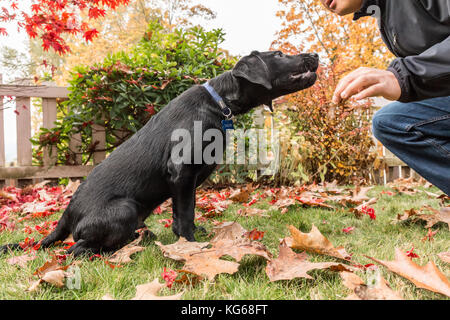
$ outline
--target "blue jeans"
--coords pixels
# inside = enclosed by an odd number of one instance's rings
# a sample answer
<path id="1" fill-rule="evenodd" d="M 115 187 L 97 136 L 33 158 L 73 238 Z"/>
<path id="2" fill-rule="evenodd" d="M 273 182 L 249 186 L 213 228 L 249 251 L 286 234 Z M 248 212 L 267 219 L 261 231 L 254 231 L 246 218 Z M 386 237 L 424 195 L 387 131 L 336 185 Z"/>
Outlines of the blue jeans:
<path id="1" fill-rule="evenodd" d="M 388 149 L 419 174 L 448 195 L 450 195 L 450 97 L 442 97 L 416 102 L 407 103 L 395 102 L 380 109 L 375 115 L 373 121 L 373 132 L 376 138 Z"/>

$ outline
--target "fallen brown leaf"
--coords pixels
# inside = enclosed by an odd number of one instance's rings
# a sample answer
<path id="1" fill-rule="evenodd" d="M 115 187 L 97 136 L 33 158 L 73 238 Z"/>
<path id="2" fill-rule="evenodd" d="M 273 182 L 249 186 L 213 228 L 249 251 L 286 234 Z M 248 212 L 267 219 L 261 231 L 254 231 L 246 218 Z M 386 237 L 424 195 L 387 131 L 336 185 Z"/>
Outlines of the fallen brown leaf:
<path id="1" fill-rule="evenodd" d="M 217 274 L 225 273 L 232 274 L 238 271 L 239 263 L 218 259 L 214 252 L 205 252 L 205 253 L 193 255 L 188 259 L 182 269 L 182 270 L 186 271 L 202 276 L 206 276 L 209 280 L 213 280 Z"/>
<path id="2" fill-rule="evenodd" d="M 161 283 L 156 279 L 151 282 L 144 284 L 136 286 L 136 293 L 135 297 L 130 300 L 180 300 L 180 299 L 184 292 L 169 296 L 159 296 L 158 294 L 161 289 L 165 287 L 165 284 Z M 116 300 L 108 293 L 102 297 L 102 300 Z"/>
<path id="3" fill-rule="evenodd" d="M 263 244 L 257 241 L 252 241 L 245 235 L 247 231 L 238 222 L 226 222 L 214 228 L 215 235 L 210 243 L 189 242 L 182 238 L 175 243 L 170 245 L 166 245 L 156 242 L 162 251 L 164 256 L 175 260 L 185 262 L 182 271 L 201 276 L 206 276 L 209 280 L 213 280 L 217 274 L 224 273 L 232 274 L 238 271 L 239 263 L 219 259 L 224 256 L 229 256 L 233 258 L 238 262 L 246 255 L 258 255 L 271 260 L 271 254 Z"/>
<path id="4" fill-rule="evenodd" d="M 159 246 L 165 257 L 178 261 L 184 262 L 193 253 L 202 252 L 210 244 L 207 242 L 190 242 L 181 236 L 177 242 L 169 245 L 164 245 L 157 241 L 154 242 Z"/>
<path id="5" fill-rule="evenodd" d="M 247 186 L 241 189 L 237 189 L 232 192 L 228 198 L 234 202 L 245 203 L 249 201 L 250 196 L 253 191 L 253 189 L 251 185 L 247 185 Z"/>
<path id="6" fill-rule="evenodd" d="M 28 261 L 31 261 L 36 259 L 36 255 L 24 254 L 25 255 L 16 256 L 12 257 L 7 260 L 7 263 L 11 265 L 17 265 L 20 267 L 25 268 L 27 264 Z"/>
<path id="7" fill-rule="evenodd" d="M 265 217 L 269 217 L 271 216 L 264 214 L 268 211 L 266 210 L 250 207 L 246 207 L 248 208 L 243 208 L 238 210 L 237 213 L 239 216 L 248 217 L 252 216 Z"/>
<path id="8" fill-rule="evenodd" d="M 330 269 L 336 271 L 344 271 L 342 270 L 350 271 L 350 268 L 342 264 L 333 262 L 314 263 L 307 260 L 308 256 L 305 252 L 298 254 L 291 250 L 285 241 L 282 241 L 279 247 L 279 254 L 277 258 L 269 261 L 266 267 L 266 272 L 271 282 L 282 280 L 290 280 L 296 278 L 301 278 L 314 279 L 306 273 L 311 270 L 322 269 Z"/>
<path id="9" fill-rule="evenodd" d="M 136 296 L 131 300 L 180 300 L 180 299 L 184 292 L 179 293 L 171 296 L 159 296 L 157 295 L 160 290 L 165 287 L 165 284 L 161 283 L 156 279 L 149 283 L 136 286 Z"/>
<path id="10" fill-rule="evenodd" d="M 35 291 L 42 282 L 46 282 L 59 287 L 64 287 L 64 279 L 69 275 L 65 271 L 72 265 L 76 264 L 76 261 L 70 265 L 64 266 L 60 265 L 57 257 L 53 255 L 52 260 L 44 262 L 44 265 L 37 269 L 32 275 L 36 275 L 40 278 L 33 282 L 27 290 L 29 292 Z"/>
<path id="11" fill-rule="evenodd" d="M 303 233 L 293 226 L 289 226 L 289 230 L 291 234 L 292 238 L 287 238 L 286 240 L 288 245 L 292 248 L 329 256 L 330 256 L 345 260 L 350 260 L 351 256 L 346 252 L 344 247 L 341 246 L 336 248 L 333 245 L 326 237 L 322 235 L 317 227 L 313 223 L 310 233 Z"/>
<path id="12" fill-rule="evenodd" d="M 391 289 L 384 278 L 379 274 L 375 286 L 367 286 L 356 274 L 344 271 L 340 273 L 341 277 L 343 280 L 343 284 L 352 291 L 352 294 L 347 297 L 346 300 L 404 300 L 399 293 L 397 293 Z"/>
<path id="13" fill-rule="evenodd" d="M 295 200 L 290 198 L 286 198 L 284 199 L 280 199 L 275 202 L 272 206 L 273 206 L 278 210 L 286 209 L 291 206 L 296 204 Z"/>
<path id="14" fill-rule="evenodd" d="M 123 264 L 132 262 L 131 255 L 138 252 L 143 251 L 145 248 L 141 246 L 137 245 L 143 240 L 144 236 L 144 232 L 142 232 L 137 239 L 126 245 L 114 253 L 108 258 L 105 260 L 107 261 L 114 264 Z"/>
<path id="15" fill-rule="evenodd" d="M 450 252 L 441 252 L 443 253 L 439 253 L 438 256 L 441 260 L 445 262 L 450 264 Z"/>
<path id="16" fill-rule="evenodd" d="M 230 256 L 238 262 L 246 255 L 256 255 L 264 257 L 266 260 L 270 260 L 272 257 L 272 255 L 262 243 L 257 241 L 252 241 L 248 238 L 244 238 L 240 240 L 235 240 L 223 239 L 215 242 L 211 250 L 215 250 L 215 255 L 219 258 L 226 255 Z"/>
<path id="17" fill-rule="evenodd" d="M 62 270 L 56 270 L 45 273 L 45 275 L 40 279 L 55 286 L 60 288 L 64 286 L 64 280 L 66 276 L 66 272 Z"/>
<path id="18" fill-rule="evenodd" d="M 64 189 L 64 193 L 69 192 L 67 193 L 74 194 L 76 192 L 81 183 L 80 180 L 73 181 L 69 179 L 69 181 L 67 185 Z"/>
<path id="19" fill-rule="evenodd" d="M 218 226 L 214 227 L 215 236 L 213 238 L 210 242 L 213 243 L 217 242 L 217 241 L 225 239 L 230 240 L 235 240 L 240 239 L 244 236 L 243 235 L 248 231 L 242 227 L 239 223 L 235 222 L 224 222 Z"/>
<path id="20" fill-rule="evenodd" d="M 415 263 L 401 250 L 397 248 L 395 252 L 395 261 L 384 261 L 369 257 L 368 258 L 386 267 L 391 271 L 411 281 L 420 288 L 422 288 L 445 295 L 450 297 L 450 281 L 439 270 L 432 260 L 425 266 L 419 266 Z"/>
<path id="21" fill-rule="evenodd" d="M 431 207 L 427 206 L 423 208 L 430 210 L 435 214 L 421 214 L 416 216 L 418 220 L 419 219 L 423 220 L 427 222 L 425 228 L 429 228 L 433 227 L 436 223 L 442 222 L 447 224 L 450 232 L 450 207 L 444 207 L 439 210 L 437 210 Z"/>

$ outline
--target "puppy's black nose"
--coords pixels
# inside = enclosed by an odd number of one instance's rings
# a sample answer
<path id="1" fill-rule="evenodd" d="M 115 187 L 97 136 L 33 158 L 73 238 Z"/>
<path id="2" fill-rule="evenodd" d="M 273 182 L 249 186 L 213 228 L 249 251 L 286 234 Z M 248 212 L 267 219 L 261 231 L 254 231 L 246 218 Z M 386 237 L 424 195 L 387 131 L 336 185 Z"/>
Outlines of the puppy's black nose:
<path id="1" fill-rule="evenodd" d="M 319 55 L 316 53 L 310 53 L 310 56 L 315 59 L 319 59 Z"/>

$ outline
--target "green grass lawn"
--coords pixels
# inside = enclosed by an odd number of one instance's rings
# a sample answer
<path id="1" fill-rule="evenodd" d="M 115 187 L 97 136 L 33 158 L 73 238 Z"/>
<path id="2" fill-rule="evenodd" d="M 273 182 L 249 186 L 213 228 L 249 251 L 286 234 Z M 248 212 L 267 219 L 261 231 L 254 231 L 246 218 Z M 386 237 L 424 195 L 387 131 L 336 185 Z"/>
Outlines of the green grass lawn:
<path id="1" fill-rule="evenodd" d="M 450 266 L 439 259 L 437 254 L 449 250 L 450 244 L 450 233 L 446 224 L 438 224 L 432 229 L 439 230 L 432 241 L 421 241 L 428 234 L 422 223 L 395 223 L 396 215 L 407 209 L 414 208 L 418 209 L 427 204 L 439 208 L 439 200 L 430 199 L 422 192 L 412 196 L 402 195 L 391 196 L 380 194 L 386 188 L 376 187 L 369 192 L 369 197 L 379 197 L 378 202 L 372 206 L 376 210 L 377 220 L 371 220 L 367 215 L 360 219 L 346 210 L 333 210 L 314 208 L 305 208 L 299 205 L 290 208 L 286 215 L 270 209 L 269 199 L 255 203 L 255 207 L 267 209 L 269 217 L 240 217 L 236 220 L 247 230 L 255 228 L 265 232 L 263 242 L 273 254 L 277 257 L 279 239 L 289 236 L 287 225 L 293 225 L 303 232 L 309 232 L 313 223 L 336 246 L 344 246 L 356 262 L 363 264 L 374 263 L 363 255 L 385 260 L 393 260 L 395 247 L 407 252 L 413 247 L 420 258 L 413 260 L 421 266 L 432 260 L 445 275 L 450 279 Z M 36 292 L 25 292 L 34 279 L 33 272 L 51 258 L 49 252 L 40 250 L 37 259 L 29 262 L 25 268 L 9 265 L 7 261 L 11 254 L 0 256 L 0 299 L 100 299 L 108 293 L 117 299 L 131 299 L 135 294 L 137 285 L 149 282 L 156 278 L 162 279 L 161 275 L 163 268 L 180 269 L 183 264 L 164 257 L 159 248 L 152 242 L 147 242 L 145 250 L 134 255 L 132 263 L 113 269 L 98 259 L 91 261 L 84 257 L 80 266 L 82 282 L 80 290 L 70 290 L 65 287 L 60 289 L 44 283 Z M 309 273 L 315 280 L 299 279 L 271 283 L 265 273 L 266 262 L 262 257 L 246 256 L 242 261 L 238 272 L 232 275 L 224 274 L 218 275 L 214 282 L 203 280 L 193 287 L 176 283 L 171 289 L 166 288 L 161 291 L 161 295 L 171 295 L 184 290 L 183 299 L 323 299 L 340 300 L 348 296 L 350 292 L 343 285 L 339 274 L 326 270 L 317 270 Z M 442 295 L 418 288 L 412 283 L 380 266 L 381 273 L 393 289 L 401 293 L 405 299 L 449 299 Z M 153 215 L 145 222 L 163 244 L 169 244 L 177 241 L 171 230 L 165 227 L 157 220 L 170 218 L 170 214 Z M 5 231 L 0 233 L 0 244 L 15 242 L 25 239 L 21 222 L 15 232 Z M 225 221 L 232 221 L 236 219 L 238 210 L 243 205 L 233 204 L 216 220 Z M 329 261 L 338 261 L 328 257 L 310 254 L 312 262 Z M 210 220 L 200 224 L 210 232 L 214 226 Z M 350 234 L 343 233 L 342 229 L 352 226 L 356 229 Z M 208 241 L 212 237 L 197 235 L 197 241 Z M 365 279 L 365 272 L 358 272 L 359 277 Z M 60 216 L 54 215 L 48 218 L 54 220 Z M 40 239 L 39 234 L 32 234 L 35 238 Z M 14 255 L 20 255 L 24 252 L 15 252 Z"/>

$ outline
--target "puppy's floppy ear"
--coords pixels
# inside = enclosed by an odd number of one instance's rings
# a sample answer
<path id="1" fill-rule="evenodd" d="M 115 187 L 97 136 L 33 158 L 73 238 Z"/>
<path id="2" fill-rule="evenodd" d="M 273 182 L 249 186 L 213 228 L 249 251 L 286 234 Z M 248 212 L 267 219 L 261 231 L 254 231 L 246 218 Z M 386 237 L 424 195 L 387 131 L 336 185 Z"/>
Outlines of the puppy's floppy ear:
<path id="1" fill-rule="evenodd" d="M 257 56 L 257 52 L 252 52 L 252 54 L 248 56 L 243 57 L 235 66 L 232 71 L 232 76 L 243 78 L 247 80 L 252 83 L 259 84 L 270 90 L 272 89 L 269 72 L 266 65 L 259 59 L 262 59 Z"/>

